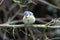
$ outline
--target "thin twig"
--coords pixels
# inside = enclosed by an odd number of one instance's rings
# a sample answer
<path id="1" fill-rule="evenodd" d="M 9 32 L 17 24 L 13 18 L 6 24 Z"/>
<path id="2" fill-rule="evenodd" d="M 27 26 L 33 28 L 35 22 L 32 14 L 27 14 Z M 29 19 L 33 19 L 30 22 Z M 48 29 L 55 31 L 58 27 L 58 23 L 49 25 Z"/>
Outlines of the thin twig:
<path id="1" fill-rule="evenodd" d="M 58 39 L 60 40 L 60 37 L 54 37 L 56 38 L 52 38 L 52 40 L 57 40 L 55 39 L 59 40 Z"/>
<path id="2" fill-rule="evenodd" d="M 35 37 L 31 28 L 30 26 L 28 29 L 33 39 L 34 40 L 35 40 Z"/>
<path id="3" fill-rule="evenodd" d="M 57 9 L 60 9 L 60 7 L 58 7 L 54 5 L 51 5 L 53 4 L 46 2 L 48 1 L 42 0 L 38 0 L 38 1 L 50 6 Z"/>
<path id="4" fill-rule="evenodd" d="M 31 35 L 30 34 L 26 34 L 25 32 L 20 29 L 20 31 L 24 33 L 26 35 L 31 37 Z"/>
<path id="5" fill-rule="evenodd" d="M 55 20 L 58 18 L 56 18 L 51 21 L 45 24 L 47 25 L 51 25 L 55 23 Z M 52 22 L 53 22 L 53 23 L 52 24 Z"/>
<path id="6" fill-rule="evenodd" d="M 14 20 L 16 21 L 12 21 L 8 24 L 14 24 L 20 22 L 24 22 L 21 20 Z"/>
<path id="7" fill-rule="evenodd" d="M 25 29 L 25 33 L 28 34 L 27 30 L 27 26 Z M 25 39 L 26 40 L 28 40 L 28 36 L 26 34 Z"/>
<path id="8" fill-rule="evenodd" d="M 20 8 L 15 14 L 15 15 L 7 20 L 9 21 L 5 23 L 8 24 L 19 14 L 20 10 Z"/>
<path id="9" fill-rule="evenodd" d="M 0 37 L 3 38 L 4 38 L 5 34 L 4 36 L 4 32 L 3 34 L 0 28 Z M 9 39 L 6 35 L 6 40 L 10 40 Z"/>
<path id="10" fill-rule="evenodd" d="M 0 5 L 2 4 L 4 0 L 1 0 Z"/>

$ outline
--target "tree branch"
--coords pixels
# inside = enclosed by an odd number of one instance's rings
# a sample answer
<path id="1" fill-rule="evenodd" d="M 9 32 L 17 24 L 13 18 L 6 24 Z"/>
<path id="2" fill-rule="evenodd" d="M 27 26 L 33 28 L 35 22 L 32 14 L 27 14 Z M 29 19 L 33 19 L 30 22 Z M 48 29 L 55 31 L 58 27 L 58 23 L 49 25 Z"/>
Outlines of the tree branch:
<path id="1" fill-rule="evenodd" d="M 2 4 L 4 0 L 1 0 L 0 5 Z"/>

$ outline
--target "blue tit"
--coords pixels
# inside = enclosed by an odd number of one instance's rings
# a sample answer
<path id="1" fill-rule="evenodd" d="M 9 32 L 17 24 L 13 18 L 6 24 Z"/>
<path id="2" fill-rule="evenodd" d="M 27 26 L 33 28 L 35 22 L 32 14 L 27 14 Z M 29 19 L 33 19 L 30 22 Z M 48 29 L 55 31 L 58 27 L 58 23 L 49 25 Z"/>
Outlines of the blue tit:
<path id="1" fill-rule="evenodd" d="M 32 12 L 28 11 L 25 11 L 24 13 L 23 22 L 26 24 L 31 24 L 35 22 L 35 18 Z"/>
<path id="2" fill-rule="evenodd" d="M 25 30 L 27 35 L 27 29 L 28 25 L 30 27 L 28 29 L 31 34 L 33 38 L 33 40 L 35 40 L 35 36 L 34 38 L 33 34 L 31 26 L 33 26 L 31 24 L 35 22 L 35 18 L 32 12 L 28 11 L 25 11 L 24 14 L 23 21 L 26 27 Z M 27 36 L 25 37 L 27 38 Z M 28 39 L 26 39 L 26 40 L 27 40 Z"/>

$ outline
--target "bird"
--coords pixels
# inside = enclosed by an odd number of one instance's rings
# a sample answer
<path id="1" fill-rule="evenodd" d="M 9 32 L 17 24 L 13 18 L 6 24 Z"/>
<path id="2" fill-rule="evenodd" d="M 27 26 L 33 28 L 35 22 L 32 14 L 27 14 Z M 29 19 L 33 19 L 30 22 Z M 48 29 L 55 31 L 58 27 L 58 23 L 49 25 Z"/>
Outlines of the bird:
<path id="1" fill-rule="evenodd" d="M 30 24 L 34 23 L 36 19 L 35 18 L 32 12 L 30 11 L 25 11 L 24 14 L 23 20 L 24 24 Z"/>
<path id="2" fill-rule="evenodd" d="M 34 38 L 32 30 L 32 25 L 36 20 L 32 12 L 30 11 L 25 11 L 24 14 L 23 18 L 23 22 L 25 26 L 24 25 L 26 34 L 28 33 L 27 30 L 28 29 L 33 38 L 33 40 L 35 40 L 35 36 Z M 27 37 L 26 35 L 26 40 L 28 40 Z M 30 28 L 27 28 L 28 27 Z"/>

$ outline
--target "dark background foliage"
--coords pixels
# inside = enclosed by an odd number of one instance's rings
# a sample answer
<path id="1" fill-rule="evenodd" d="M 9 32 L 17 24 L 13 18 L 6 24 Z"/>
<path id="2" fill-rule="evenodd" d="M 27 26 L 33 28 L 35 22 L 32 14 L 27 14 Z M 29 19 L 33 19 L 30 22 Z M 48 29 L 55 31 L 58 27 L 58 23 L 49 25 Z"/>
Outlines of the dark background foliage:
<path id="1" fill-rule="evenodd" d="M 53 18 L 57 18 L 60 17 L 60 9 L 58 9 L 51 6 L 43 3 L 44 3 L 39 1 L 39 0 L 35 0 L 36 3 L 36 5 L 32 3 L 31 2 L 27 8 L 29 11 L 32 11 L 34 14 L 35 17 L 39 19 L 38 21 L 36 21 L 34 24 L 45 24 L 51 21 Z M 10 17 L 13 17 L 16 14 L 16 12 L 19 13 L 20 12 L 20 14 L 22 13 L 23 14 L 22 12 L 24 12 L 26 10 L 26 7 L 23 8 L 23 11 L 21 11 L 21 12 L 19 11 L 20 10 L 20 6 L 11 0 L 5 0 L 2 2 L 2 0 L 0 0 L 0 2 L 1 4 L 0 4 L 0 24 L 2 24 L 8 21 L 8 20 Z M 12 33 L 14 32 L 12 31 L 13 30 L 13 28 L 2 28 L 0 29 L 0 35 L 1 37 L 0 37 L 0 40 L 3 40 L 4 34 L 6 33 L 6 36 L 5 37 L 6 37 L 6 39 L 4 39 L 4 40 L 25 40 L 25 34 L 23 32 L 25 32 L 24 28 L 17 28 L 15 29 L 15 34 L 14 35 L 15 35 L 15 39 L 14 38 Z M 56 37 L 60 37 L 60 29 L 50 29 L 49 27 L 46 31 L 47 35 L 49 39 L 48 40 L 52 39 L 51 40 L 54 40 Z M 37 40 L 37 38 L 40 38 L 41 40 L 43 40 L 43 32 L 45 32 L 43 31 L 44 28 L 35 28 L 35 29 L 33 29 L 33 32 Z M 58 5 L 54 2 L 54 0 L 43 0 L 57 7 L 59 7 L 59 5 Z M 12 20 L 13 22 L 14 20 L 19 20 L 22 19 L 23 16 L 22 15 L 18 15 Z M 23 24 L 23 22 L 19 22 L 14 24 Z M 29 39 L 28 40 L 32 40 L 32 38 L 30 36 L 28 36 Z M 40 32 L 37 31 L 37 30 L 35 30 L 35 29 L 38 29 Z M 5 31 L 5 30 L 8 30 L 8 32 Z M 29 31 L 27 30 L 29 35 Z M 22 30 L 21 32 L 20 30 Z M 24 2 L 24 0 L 23 1 Z M 2 2 L 2 3 L 1 2 Z M 35 31 L 34 30 L 35 30 Z M 7 37 L 6 36 L 7 36 Z"/>

